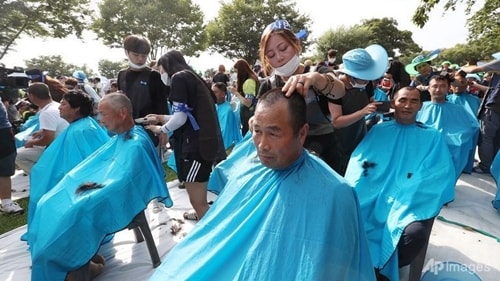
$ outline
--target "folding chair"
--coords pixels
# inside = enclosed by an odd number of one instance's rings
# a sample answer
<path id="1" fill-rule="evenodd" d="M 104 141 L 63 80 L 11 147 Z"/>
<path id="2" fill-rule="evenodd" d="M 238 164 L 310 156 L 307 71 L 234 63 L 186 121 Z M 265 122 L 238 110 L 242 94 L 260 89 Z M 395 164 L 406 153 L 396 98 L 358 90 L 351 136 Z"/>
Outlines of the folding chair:
<path id="1" fill-rule="evenodd" d="M 136 238 L 136 242 L 138 243 L 146 241 L 147 247 L 151 258 L 152 264 L 154 268 L 158 267 L 161 263 L 159 255 L 145 214 L 145 209 L 137 214 L 126 228 L 133 230 Z M 74 281 L 90 281 L 89 263 L 87 263 L 81 267 L 77 270 L 72 275 Z"/>

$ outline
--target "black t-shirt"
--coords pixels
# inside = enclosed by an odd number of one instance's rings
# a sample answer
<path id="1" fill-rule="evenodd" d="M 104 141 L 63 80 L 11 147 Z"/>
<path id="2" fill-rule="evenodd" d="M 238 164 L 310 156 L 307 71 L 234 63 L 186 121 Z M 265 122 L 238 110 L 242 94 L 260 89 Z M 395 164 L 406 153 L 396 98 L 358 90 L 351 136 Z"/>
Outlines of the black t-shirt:
<path id="1" fill-rule="evenodd" d="M 227 85 L 229 85 L 229 82 L 230 80 L 228 75 L 224 73 L 220 72 L 219 72 L 215 74 L 212 79 L 213 83 L 221 82 Z"/>
<path id="2" fill-rule="evenodd" d="M 160 114 L 164 115 L 168 114 L 168 103 L 169 87 L 165 86 L 161 80 L 160 73 L 147 67 L 138 71 L 128 69 L 120 71 L 118 75 L 117 84 L 119 90 L 125 93 L 132 103 L 133 112 L 132 114 L 134 119 L 143 117 L 149 114 Z M 150 130 L 146 130 L 152 141 L 155 146 L 159 144 L 159 139 Z"/>
<path id="3" fill-rule="evenodd" d="M 162 83 L 160 73 L 149 68 L 145 68 L 139 71 L 127 70 L 119 71 L 117 84 L 119 89 L 127 95 L 131 101 L 133 109 L 133 119 L 146 116 L 148 114 L 168 114 L 168 108 L 167 104 L 169 89 Z"/>
<path id="4" fill-rule="evenodd" d="M 172 77 L 170 101 L 184 104 L 189 108 L 191 113 L 199 127 L 199 130 L 195 130 L 189 115 L 186 123 L 174 131 L 174 151 L 191 152 L 198 152 L 203 159 L 208 162 L 216 162 L 225 158 L 225 152 L 223 144 L 221 131 L 216 111 L 215 102 L 215 96 L 205 82 L 195 74 L 187 70 L 176 72 Z"/>

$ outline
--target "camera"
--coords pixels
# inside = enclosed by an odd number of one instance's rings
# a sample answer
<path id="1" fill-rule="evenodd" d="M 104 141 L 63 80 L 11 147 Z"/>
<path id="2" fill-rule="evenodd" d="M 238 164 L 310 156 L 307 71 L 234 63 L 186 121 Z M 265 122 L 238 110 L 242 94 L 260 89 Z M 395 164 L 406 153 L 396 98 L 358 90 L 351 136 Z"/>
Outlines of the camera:
<path id="1" fill-rule="evenodd" d="M 0 88 L 7 88 L 20 89 L 28 87 L 29 78 L 21 67 L 7 68 L 6 69 L 4 65 L 0 65 Z"/>

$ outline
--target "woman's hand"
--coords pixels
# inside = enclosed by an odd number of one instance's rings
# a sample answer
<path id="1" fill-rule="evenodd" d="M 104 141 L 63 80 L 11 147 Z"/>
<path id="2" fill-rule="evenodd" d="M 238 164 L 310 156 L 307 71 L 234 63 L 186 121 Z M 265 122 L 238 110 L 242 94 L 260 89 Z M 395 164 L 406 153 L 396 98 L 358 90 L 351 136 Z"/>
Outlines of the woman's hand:
<path id="1" fill-rule="evenodd" d="M 144 117 L 145 119 L 144 123 L 147 124 L 164 124 L 166 121 L 165 115 L 157 114 L 149 114 Z"/>
<path id="2" fill-rule="evenodd" d="M 315 80 L 315 76 L 310 74 L 312 74 L 313 73 L 310 73 L 306 74 L 299 74 L 290 76 L 286 82 L 282 89 L 287 94 L 284 94 L 288 97 L 290 97 L 294 91 L 296 91 L 304 97 L 307 95 L 308 90 L 310 86 L 314 85 Z"/>
<path id="3" fill-rule="evenodd" d="M 155 125 L 147 125 L 143 127 L 148 130 L 149 130 L 155 134 L 158 135 L 162 133 L 161 130 L 161 126 Z"/>
<path id="4" fill-rule="evenodd" d="M 381 105 L 383 103 L 381 102 L 372 102 L 367 105 L 362 109 L 361 110 L 364 116 L 374 113 L 377 109 L 377 105 Z"/>

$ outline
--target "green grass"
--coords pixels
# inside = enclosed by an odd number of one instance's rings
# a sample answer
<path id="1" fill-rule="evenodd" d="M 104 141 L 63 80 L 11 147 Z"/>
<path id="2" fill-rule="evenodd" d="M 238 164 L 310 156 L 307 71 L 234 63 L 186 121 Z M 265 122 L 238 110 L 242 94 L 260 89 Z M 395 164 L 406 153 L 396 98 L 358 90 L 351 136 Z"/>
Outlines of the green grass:
<path id="1" fill-rule="evenodd" d="M 26 224 L 27 222 L 28 205 L 29 201 L 29 196 L 28 198 L 24 198 L 17 200 L 18 204 L 26 211 L 22 214 L 13 215 L 1 214 L 0 217 L 0 235 L 9 231 L 16 228 Z M 166 166 L 166 162 L 164 165 L 166 173 L 166 181 L 168 182 L 177 179 L 177 174 L 173 170 Z"/>
<path id="2" fill-rule="evenodd" d="M 0 216 L 0 234 L 6 233 L 7 232 L 11 230 L 26 224 L 27 222 L 27 218 L 28 206 L 29 198 L 22 198 L 18 200 L 17 199 L 18 204 L 26 211 L 22 214 L 15 214 L 11 215 L 2 213 Z"/>

